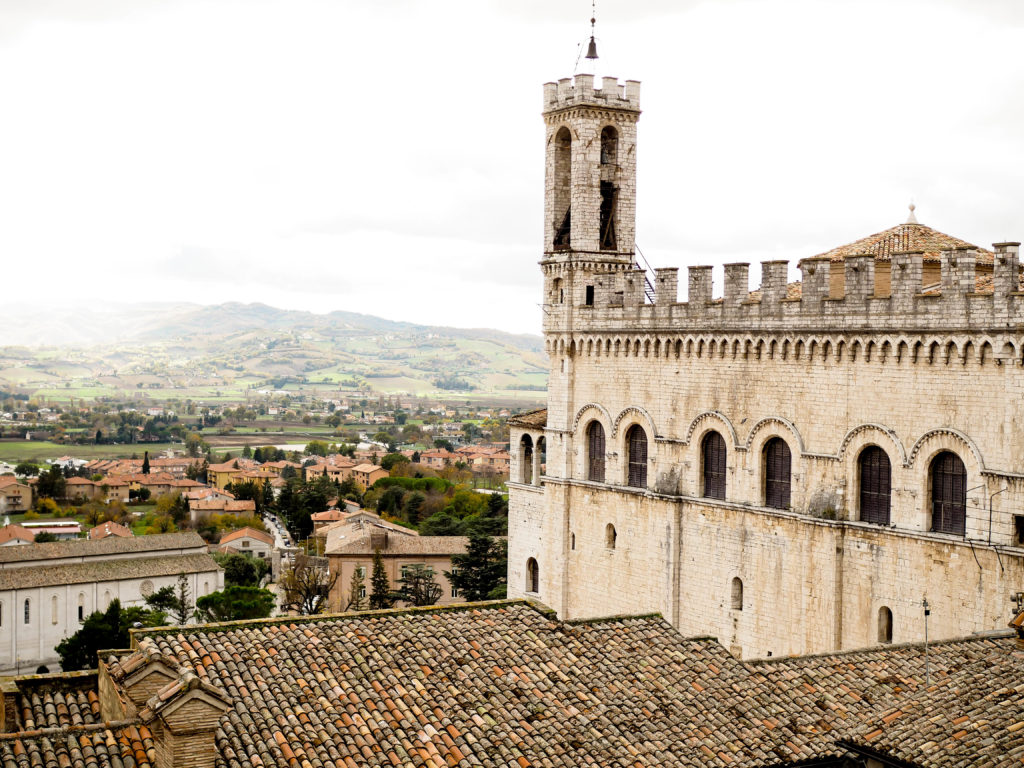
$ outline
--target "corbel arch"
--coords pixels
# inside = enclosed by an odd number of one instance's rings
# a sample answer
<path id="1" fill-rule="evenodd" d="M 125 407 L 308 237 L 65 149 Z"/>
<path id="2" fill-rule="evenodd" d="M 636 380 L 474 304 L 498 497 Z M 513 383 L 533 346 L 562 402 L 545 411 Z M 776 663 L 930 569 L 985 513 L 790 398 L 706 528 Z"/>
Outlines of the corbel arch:
<path id="1" fill-rule="evenodd" d="M 692 444 L 692 440 L 695 432 L 706 422 L 711 422 L 720 425 L 729 436 L 732 442 L 732 446 L 737 449 L 741 448 L 736 431 L 732 423 L 725 415 L 718 411 L 705 411 L 694 418 L 691 422 L 688 428 L 685 441 L 687 445 Z M 705 429 L 701 429 L 701 433 L 708 431 Z"/>
<path id="2" fill-rule="evenodd" d="M 969 453 L 979 472 L 985 472 L 986 470 L 982 454 L 973 440 L 962 431 L 949 427 L 941 427 L 929 431 L 922 435 L 914 444 L 909 454 L 907 465 L 913 467 L 919 455 L 923 454 L 928 458 L 942 450 L 950 449 L 950 440 L 959 447 Z M 935 444 L 934 450 L 929 449 L 929 444 Z"/>
<path id="3" fill-rule="evenodd" d="M 755 438 L 758 433 L 773 425 L 776 425 L 775 433 L 779 432 L 778 426 L 788 432 L 792 438 L 800 455 L 805 451 L 802 437 L 793 423 L 786 419 L 779 417 L 766 417 L 757 422 L 751 429 L 743 446 L 742 449 L 749 451 L 754 444 Z"/>
<path id="4" fill-rule="evenodd" d="M 891 445 L 900 461 L 903 467 L 909 466 L 908 456 L 902 442 L 892 429 L 879 424 L 871 423 L 865 423 L 848 430 L 842 441 L 837 456 L 842 461 L 846 459 L 851 445 L 858 449 L 869 442 L 878 443 L 883 442 L 887 445 Z"/>
<path id="5" fill-rule="evenodd" d="M 597 403 L 588 403 L 580 408 L 575 415 L 572 426 L 572 432 L 576 433 L 583 418 L 589 411 L 597 411 L 595 416 L 603 425 L 610 433 L 613 421 L 609 411 L 603 406 Z"/>
<path id="6" fill-rule="evenodd" d="M 634 423 L 639 423 L 645 426 L 649 431 L 650 440 L 653 441 L 658 434 L 653 419 L 646 410 L 638 406 L 630 406 L 626 408 L 616 417 L 612 426 L 611 437 L 614 438 L 618 437 L 620 425 L 624 423 L 628 426 Z"/>

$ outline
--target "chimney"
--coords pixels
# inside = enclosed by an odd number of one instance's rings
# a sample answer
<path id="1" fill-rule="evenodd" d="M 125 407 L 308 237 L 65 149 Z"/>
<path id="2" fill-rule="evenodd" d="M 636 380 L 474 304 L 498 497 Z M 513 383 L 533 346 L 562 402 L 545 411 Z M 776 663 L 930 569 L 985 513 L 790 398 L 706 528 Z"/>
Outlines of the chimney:
<path id="1" fill-rule="evenodd" d="M 157 768 L 213 768 L 217 759 L 215 738 L 220 718 L 231 706 L 224 691 L 203 681 L 192 672 L 185 672 L 182 676 L 162 689 L 149 700 L 139 716 L 150 728 L 154 736 Z"/>

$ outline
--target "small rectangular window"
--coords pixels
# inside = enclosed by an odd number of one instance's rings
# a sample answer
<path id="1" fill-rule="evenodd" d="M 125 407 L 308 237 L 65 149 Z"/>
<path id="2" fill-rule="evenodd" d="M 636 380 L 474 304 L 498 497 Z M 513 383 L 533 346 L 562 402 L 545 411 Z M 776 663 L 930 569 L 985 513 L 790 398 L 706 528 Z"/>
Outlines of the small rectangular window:
<path id="1" fill-rule="evenodd" d="M 1014 521 L 1014 546 L 1024 546 L 1024 515 L 1015 515 L 1013 519 Z"/>
<path id="2" fill-rule="evenodd" d="M 595 286 L 591 285 L 586 286 L 585 305 L 588 306 L 594 306 L 594 287 Z"/>

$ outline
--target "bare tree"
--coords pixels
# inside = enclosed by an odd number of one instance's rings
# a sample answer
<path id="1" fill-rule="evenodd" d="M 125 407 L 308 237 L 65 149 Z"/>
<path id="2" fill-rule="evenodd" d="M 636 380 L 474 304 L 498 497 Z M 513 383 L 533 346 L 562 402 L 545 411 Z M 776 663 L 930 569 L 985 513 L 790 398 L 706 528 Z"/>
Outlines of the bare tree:
<path id="1" fill-rule="evenodd" d="M 292 568 L 284 571 L 279 582 L 284 592 L 283 610 L 293 610 L 303 615 L 312 615 L 325 612 L 328 605 L 328 596 L 338 577 L 337 572 L 331 575 L 327 566 L 318 564 L 315 559 L 301 554 L 297 556 Z"/>

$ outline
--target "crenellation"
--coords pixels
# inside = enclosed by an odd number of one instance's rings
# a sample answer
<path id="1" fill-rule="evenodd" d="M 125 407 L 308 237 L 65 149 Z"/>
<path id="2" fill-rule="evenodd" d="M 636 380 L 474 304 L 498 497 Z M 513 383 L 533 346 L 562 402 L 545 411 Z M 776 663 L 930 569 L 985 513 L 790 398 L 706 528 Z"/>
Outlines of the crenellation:
<path id="1" fill-rule="evenodd" d="M 700 308 L 710 304 L 712 300 L 712 266 L 703 265 L 688 267 L 688 283 L 687 310 L 692 307 Z"/>
<path id="2" fill-rule="evenodd" d="M 948 296 L 958 303 L 962 303 L 966 294 L 975 292 L 976 251 L 968 249 L 959 249 L 951 251 L 943 251 L 941 258 L 941 289 L 944 296 Z"/>
<path id="3" fill-rule="evenodd" d="M 655 304 L 659 306 L 675 305 L 678 301 L 678 268 L 659 268 L 655 270 Z"/>
<path id="4" fill-rule="evenodd" d="M 801 260 L 799 264 L 802 274 L 801 308 L 810 311 L 816 311 L 821 305 L 822 301 L 828 298 L 830 282 L 830 260 L 826 257 L 814 257 Z"/>
<path id="5" fill-rule="evenodd" d="M 761 309 L 762 313 L 768 312 L 772 313 L 780 311 L 781 303 L 787 296 L 788 276 L 788 262 L 784 260 L 762 261 Z"/>
<path id="6" fill-rule="evenodd" d="M 855 306 L 860 307 L 864 306 L 868 299 L 874 297 L 875 275 L 875 258 L 873 254 L 859 254 L 845 258 L 845 294 L 843 298 L 846 307 Z"/>
<path id="7" fill-rule="evenodd" d="M 906 313 L 913 309 L 915 296 L 920 293 L 922 285 L 923 255 L 920 251 L 893 254 L 891 258 L 890 275 L 890 296 L 893 307 L 896 311 Z"/>
<path id="8" fill-rule="evenodd" d="M 749 299 L 749 263 L 731 263 L 724 266 L 725 281 L 724 286 L 724 303 L 727 308 L 736 307 Z"/>
<path id="9" fill-rule="evenodd" d="M 640 103 L 640 81 L 628 80 L 621 85 L 616 77 L 602 77 L 600 89 L 594 87 L 594 76 L 590 74 L 578 74 L 573 78 L 562 78 L 556 83 L 550 82 L 544 84 L 544 111 L 585 105 L 634 110 L 638 110 Z"/>
<path id="10" fill-rule="evenodd" d="M 994 243 L 993 295 L 997 304 L 1004 303 L 1012 293 L 1018 292 L 1019 288 L 1018 277 L 1020 273 L 1019 254 L 1020 243 L 1014 242 Z"/>

